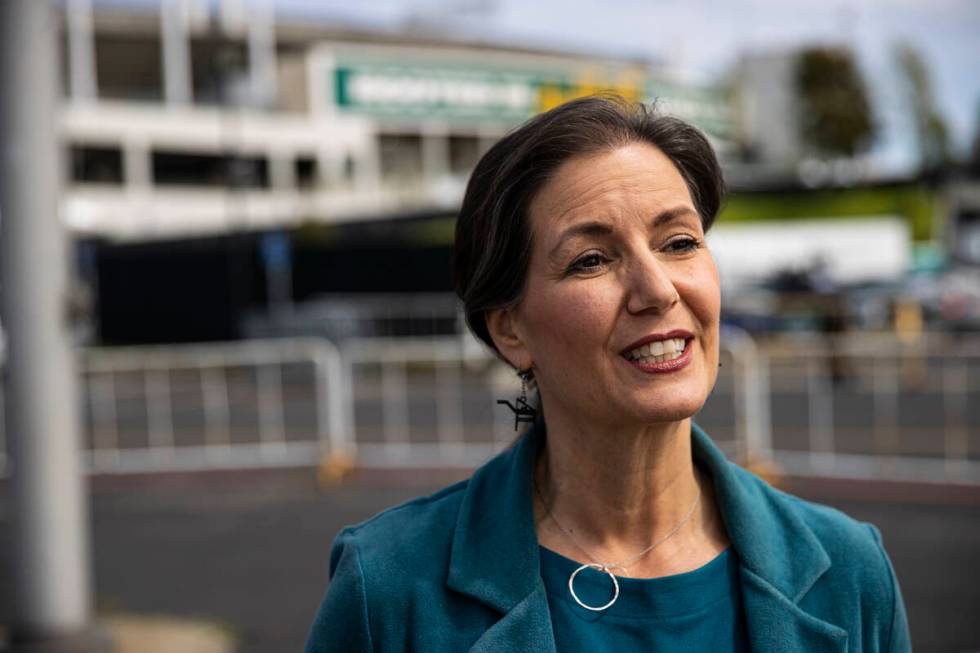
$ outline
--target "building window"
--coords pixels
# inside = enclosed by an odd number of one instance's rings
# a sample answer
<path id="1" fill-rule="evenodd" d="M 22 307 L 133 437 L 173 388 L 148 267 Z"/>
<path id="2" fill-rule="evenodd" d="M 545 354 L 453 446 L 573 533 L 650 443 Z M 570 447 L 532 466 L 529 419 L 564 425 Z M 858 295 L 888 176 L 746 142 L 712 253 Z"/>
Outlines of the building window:
<path id="1" fill-rule="evenodd" d="M 354 181 L 357 173 L 357 161 L 349 152 L 344 155 L 342 170 L 342 182 L 348 183 Z"/>
<path id="2" fill-rule="evenodd" d="M 200 104 L 223 105 L 237 105 L 248 104 L 250 89 L 249 84 L 248 57 L 246 46 L 243 42 L 217 39 L 192 39 L 190 47 L 192 82 L 194 102 Z"/>
<path id="3" fill-rule="evenodd" d="M 298 189 L 308 190 L 314 188 L 317 183 L 317 163 L 315 158 L 307 156 L 300 156 L 295 159 L 294 166 L 296 185 Z"/>
<path id="4" fill-rule="evenodd" d="M 282 110 L 301 113 L 306 113 L 310 111 L 309 97 L 306 50 L 298 46 L 277 44 L 277 73 L 278 95 L 277 107 Z"/>
<path id="5" fill-rule="evenodd" d="M 269 188 L 268 160 L 263 157 L 223 154 L 206 154 L 164 151 L 154 151 L 152 156 L 153 181 L 159 185 L 181 185 L 232 188 Z"/>
<path id="6" fill-rule="evenodd" d="M 421 137 L 417 134 L 380 134 L 379 138 L 380 152 L 380 169 L 382 181 L 386 183 L 397 185 L 405 185 L 419 181 L 422 176 L 422 146 Z"/>
<path id="7" fill-rule="evenodd" d="M 82 183 L 123 184 L 123 170 L 122 153 L 119 147 L 107 146 L 73 145 L 69 149 L 70 171 L 71 182 Z"/>
<path id="8" fill-rule="evenodd" d="M 479 138 L 472 136 L 450 135 L 449 140 L 449 161 L 451 174 L 461 176 L 468 176 L 473 170 L 481 155 Z"/>
<path id="9" fill-rule="evenodd" d="M 161 101 L 163 97 L 161 42 L 157 35 L 147 35 L 132 36 L 111 34 L 97 36 L 95 40 L 95 53 L 99 94 L 101 98 L 147 101 Z"/>

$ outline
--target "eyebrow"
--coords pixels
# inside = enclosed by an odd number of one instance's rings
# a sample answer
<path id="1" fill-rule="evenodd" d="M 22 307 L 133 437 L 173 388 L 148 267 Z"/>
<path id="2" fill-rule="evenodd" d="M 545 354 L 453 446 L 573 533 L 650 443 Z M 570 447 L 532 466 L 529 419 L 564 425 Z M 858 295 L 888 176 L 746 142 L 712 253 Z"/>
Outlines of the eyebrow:
<path id="1" fill-rule="evenodd" d="M 563 245 L 570 239 L 579 236 L 606 236 L 613 233 L 613 229 L 607 222 L 591 221 L 579 223 L 570 227 L 563 232 L 549 254 L 549 258 L 555 258 Z M 689 215 L 699 217 L 698 213 L 690 207 L 684 206 L 678 206 L 664 211 L 656 215 L 652 222 L 651 227 L 655 229 L 676 220 Z"/>

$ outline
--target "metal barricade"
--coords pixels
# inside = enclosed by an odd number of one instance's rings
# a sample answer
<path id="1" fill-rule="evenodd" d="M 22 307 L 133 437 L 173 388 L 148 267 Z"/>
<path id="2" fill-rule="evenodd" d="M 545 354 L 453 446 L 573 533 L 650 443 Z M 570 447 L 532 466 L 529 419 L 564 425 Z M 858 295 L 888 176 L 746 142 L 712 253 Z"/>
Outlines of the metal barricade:
<path id="1" fill-rule="evenodd" d="M 767 343 L 763 349 L 772 382 L 770 396 L 773 441 L 772 450 L 775 460 L 789 474 L 863 479 L 980 484 L 980 337 L 927 334 L 906 341 L 891 334 L 860 333 L 833 337 L 817 336 L 785 338 Z"/>
<path id="2" fill-rule="evenodd" d="M 342 362 L 335 346 L 321 338 L 290 340 L 268 340 L 192 345 L 87 349 L 79 355 L 85 406 L 84 453 L 88 470 L 93 473 L 121 473 L 305 465 L 317 465 L 325 454 L 353 452 L 353 439 L 349 424 Z"/>
<path id="3" fill-rule="evenodd" d="M 353 391 L 352 424 L 356 434 L 358 466 L 366 467 L 474 467 L 515 440 L 513 415 L 496 401 L 515 397 L 521 386 L 512 369 L 467 337 L 413 339 L 397 338 L 350 339 L 341 347 Z M 732 364 L 721 368 L 718 387 L 711 400 L 713 408 L 697 418 L 732 455 L 748 456 L 750 448 L 766 448 L 767 438 L 761 414 L 757 407 L 759 385 L 745 382 L 759 377 L 758 355 L 747 336 L 733 332 L 723 345 L 723 353 Z"/>
<path id="4" fill-rule="evenodd" d="M 474 467 L 515 440 L 512 415 L 496 401 L 516 396 L 520 384 L 513 371 L 467 335 L 432 338 L 376 338 L 347 340 L 341 351 L 324 339 L 265 340 L 223 344 L 86 350 L 82 354 L 87 468 L 98 473 L 305 465 L 320 464 L 326 454 L 340 453 L 363 467 Z M 980 484 L 980 338 L 927 335 L 908 343 L 888 334 L 859 334 L 830 338 L 819 335 L 802 335 L 758 342 L 742 331 L 723 329 L 720 367 L 713 395 L 695 418 L 731 457 L 741 462 L 772 461 L 787 474 Z M 0 467 L 4 463 L 3 432 L 0 428 Z"/>
<path id="5" fill-rule="evenodd" d="M 358 466 L 368 467 L 471 467 L 480 464 L 513 440 L 513 431 L 508 432 L 507 417 L 496 404 L 496 398 L 513 395 L 519 386 L 509 369 L 483 348 L 469 346 L 459 337 L 417 339 L 403 338 L 382 338 L 352 339 L 345 342 L 342 350 L 351 392 L 351 423 L 356 436 Z"/>
<path id="6" fill-rule="evenodd" d="M 787 474 L 862 479 L 980 483 L 980 449 L 976 424 L 980 422 L 980 383 L 969 383 L 980 374 L 980 340 L 963 338 L 955 342 L 940 336 L 924 336 L 911 346 L 888 334 L 862 334 L 833 338 L 815 334 L 759 343 L 741 330 L 725 328 L 722 335 L 721 358 L 723 363 L 712 395 L 696 419 L 731 457 L 741 462 L 773 462 Z M 512 371 L 485 351 L 458 339 L 365 339 L 349 341 L 343 350 L 353 395 L 352 420 L 358 447 L 358 465 L 369 467 L 476 465 L 515 439 L 509 414 L 495 400 L 514 396 L 520 387 Z M 921 404 L 921 415 L 910 414 L 908 407 Z M 856 413 L 862 416 L 858 426 L 848 425 Z"/>

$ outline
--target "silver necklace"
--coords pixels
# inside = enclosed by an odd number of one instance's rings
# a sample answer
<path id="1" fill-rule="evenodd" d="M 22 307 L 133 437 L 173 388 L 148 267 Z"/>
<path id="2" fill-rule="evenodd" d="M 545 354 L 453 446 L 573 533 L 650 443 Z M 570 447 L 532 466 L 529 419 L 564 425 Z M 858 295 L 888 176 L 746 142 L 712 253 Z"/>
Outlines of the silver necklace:
<path id="1" fill-rule="evenodd" d="M 695 499 L 685 517 L 680 521 L 666 534 L 651 544 L 638 554 L 619 563 L 600 563 L 575 539 L 571 532 L 563 527 L 552 512 L 550 506 L 544 501 L 537 483 L 533 483 L 535 493 L 542 504 L 546 509 L 546 517 L 551 517 L 557 527 L 570 541 L 573 545 L 591 561 L 578 567 L 570 576 L 568 582 L 568 588 L 572 597 L 578 605 L 590 611 L 601 612 L 612 606 L 618 599 L 620 591 L 618 581 L 612 570 L 618 569 L 628 573 L 628 567 L 637 562 L 655 548 L 677 533 L 682 526 L 688 522 L 694 513 L 701 497 L 700 485 Z M 612 581 L 614 589 L 613 597 L 605 604 L 600 606 L 591 606 L 585 603 L 579 598 L 574 589 L 574 582 L 577 575 L 585 569 L 594 569 L 608 575 Z"/>

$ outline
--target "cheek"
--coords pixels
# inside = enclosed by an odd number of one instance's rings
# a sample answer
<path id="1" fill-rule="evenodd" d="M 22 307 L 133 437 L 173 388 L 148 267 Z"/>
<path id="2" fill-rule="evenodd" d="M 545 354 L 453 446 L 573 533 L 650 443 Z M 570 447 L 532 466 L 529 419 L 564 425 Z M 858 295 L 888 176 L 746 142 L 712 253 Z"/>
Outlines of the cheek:
<path id="1" fill-rule="evenodd" d="M 720 283 L 717 270 L 710 256 L 705 263 L 689 271 L 684 284 L 689 305 L 692 311 L 704 327 L 716 327 L 720 319 Z"/>
<path id="2" fill-rule="evenodd" d="M 703 330 L 707 369 L 707 390 L 709 394 L 717 382 L 720 339 L 720 314 L 721 310 L 720 289 L 720 281 L 713 260 L 711 265 L 705 267 L 697 280 L 698 286 L 696 290 L 697 303 L 692 309 Z"/>
<path id="3" fill-rule="evenodd" d="M 580 284 L 574 287 L 555 289 L 537 295 L 535 300 L 526 303 L 526 314 L 528 330 L 532 342 L 543 348 L 560 347 L 567 355 L 567 347 L 581 347 L 590 343 L 594 345 L 603 339 L 609 331 L 610 321 L 615 315 L 612 298 L 615 293 L 602 291 L 599 287 Z M 587 350 L 579 349 L 578 354 L 585 354 Z"/>

